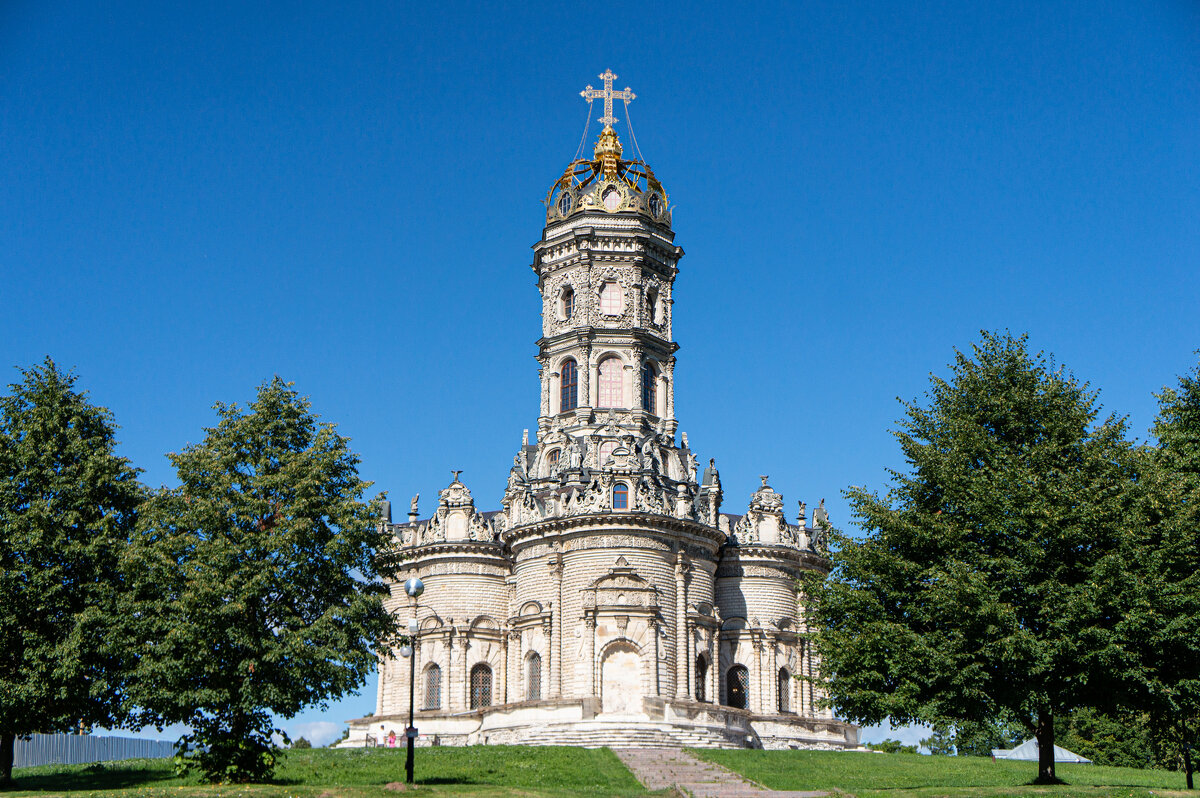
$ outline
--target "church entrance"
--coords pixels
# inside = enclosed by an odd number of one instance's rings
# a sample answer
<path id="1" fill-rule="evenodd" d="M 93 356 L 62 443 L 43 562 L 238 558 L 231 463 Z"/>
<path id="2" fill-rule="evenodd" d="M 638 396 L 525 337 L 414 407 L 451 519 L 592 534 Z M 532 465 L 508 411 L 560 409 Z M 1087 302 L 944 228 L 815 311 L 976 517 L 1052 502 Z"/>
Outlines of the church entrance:
<path id="1" fill-rule="evenodd" d="M 619 644 L 609 650 L 604 658 L 601 670 L 602 678 L 601 690 L 602 712 L 606 714 L 642 714 L 642 692 L 641 663 L 639 655 L 631 645 Z"/>

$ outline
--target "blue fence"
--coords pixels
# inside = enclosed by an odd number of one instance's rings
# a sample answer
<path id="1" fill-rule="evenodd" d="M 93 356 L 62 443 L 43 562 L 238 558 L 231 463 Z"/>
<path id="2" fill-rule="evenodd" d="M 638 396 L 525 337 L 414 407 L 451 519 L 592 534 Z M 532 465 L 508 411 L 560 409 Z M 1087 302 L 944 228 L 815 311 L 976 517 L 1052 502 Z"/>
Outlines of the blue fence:
<path id="1" fill-rule="evenodd" d="M 174 755 L 174 742 L 120 737 L 62 734 L 35 734 L 28 740 L 16 739 L 14 754 L 14 767 L 29 767 L 48 764 L 78 764 L 135 758 L 168 758 Z"/>

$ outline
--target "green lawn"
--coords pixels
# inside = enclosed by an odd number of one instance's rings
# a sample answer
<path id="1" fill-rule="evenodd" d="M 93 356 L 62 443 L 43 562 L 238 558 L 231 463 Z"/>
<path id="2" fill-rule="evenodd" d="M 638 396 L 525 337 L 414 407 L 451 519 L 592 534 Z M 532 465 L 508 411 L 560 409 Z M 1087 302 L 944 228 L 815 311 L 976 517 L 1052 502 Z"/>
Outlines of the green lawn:
<path id="1" fill-rule="evenodd" d="M 14 770 L 19 789 L 4 796 L 40 796 L 66 794 L 75 798 L 109 796 L 124 798 L 153 798 L 205 796 L 272 798 L 299 796 L 318 798 L 366 798 L 399 794 L 385 785 L 404 781 L 405 750 L 401 749 L 314 750 L 288 751 L 277 770 L 274 784 L 221 787 L 200 785 L 197 778 L 175 778 L 169 760 L 137 760 L 86 766 L 50 766 Z M 415 767 L 416 795 L 529 796 L 552 798 L 559 796 L 600 797 L 649 795 L 610 751 L 558 747 L 478 746 L 466 748 L 439 747 L 416 750 Z"/>
<path id="2" fill-rule="evenodd" d="M 1056 765 L 1056 773 L 1067 785 L 1048 787 L 1028 786 L 1036 776 L 1036 763 L 995 761 L 982 757 L 936 757 L 911 754 L 878 754 L 851 752 L 729 750 L 696 750 L 691 753 L 736 771 L 769 788 L 784 790 L 838 790 L 858 796 L 998 796 L 1048 795 L 1057 798 L 1164 795 L 1164 791 L 1183 791 L 1185 786 L 1183 773 L 1080 765 Z"/>

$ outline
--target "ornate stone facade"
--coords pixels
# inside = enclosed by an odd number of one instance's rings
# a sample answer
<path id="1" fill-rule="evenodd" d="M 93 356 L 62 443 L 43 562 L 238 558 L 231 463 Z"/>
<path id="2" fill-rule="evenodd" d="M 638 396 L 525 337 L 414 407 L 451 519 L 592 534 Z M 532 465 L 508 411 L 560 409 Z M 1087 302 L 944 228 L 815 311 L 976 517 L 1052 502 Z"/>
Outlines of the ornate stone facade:
<path id="1" fill-rule="evenodd" d="M 347 746 L 404 733 L 409 707 L 409 669 L 416 659 L 415 704 L 419 744 L 518 743 L 688 745 L 839 748 L 857 746 L 857 730 L 816 706 L 820 684 L 797 677 L 818 675 L 796 589 L 800 571 L 829 569 L 823 550 L 823 506 L 789 523 L 782 498 L 763 478 L 744 515 L 722 513 L 723 492 L 714 460 L 702 470 L 685 434 L 678 438 L 674 407 L 673 285 L 682 251 L 675 243 L 667 194 L 644 162 L 625 160 L 615 131 L 606 123 L 592 158 L 574 161 L 548 194 L 546 225 L 532 262 L 542 297 L 543 337 L 538 341 L 541 393 L 536 443 L 525 438 L 513 459 L 499 512 L 481 512 L 456 473 L 429 519 L 420 519 L 415 497 L 406 523 L 390 523 L 400 570 L 389 605 L 400 620 L 420 619 L 414 657 L 382 659 L 376 713 L 353 722 Z M 406 597 L 401 582 L 412 575 L 425 580 L 425 594 L 415 601 Z"/>

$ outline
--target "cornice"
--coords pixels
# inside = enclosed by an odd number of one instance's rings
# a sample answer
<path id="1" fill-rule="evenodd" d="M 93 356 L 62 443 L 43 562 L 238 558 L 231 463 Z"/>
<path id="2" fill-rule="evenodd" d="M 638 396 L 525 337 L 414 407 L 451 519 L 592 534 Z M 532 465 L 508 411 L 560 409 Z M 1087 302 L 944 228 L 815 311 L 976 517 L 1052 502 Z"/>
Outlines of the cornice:
<path id="1" fill-rule="evenodd" d="M 504 552 L 502 544 L 495 542 L 462 540 L 460 541 L 440 541 L 396 549 L 388 555 L 391 559 L 386 561 L 399 570 L 406 570 L 442 559 L 452 559 L 456 560 L 471 559 L 503 564 L 507 568 L 512 562 Z"/>
<path id="2" fill-rule="evenodd" d="M 670 516 L 636 512 L 608 512 L 552 518 L 510 530 L 505 534 L 506 540 L 514 555 L 530 544 L 552 538 L 558 539 L 596 534 L 611 534 L 616 533 L 657 535 L 669 538 L 684 535 L 697 539 L 702 543 L 718 548 L 724 540 L 724 534 L 718 530 L 695 521 Z"/>

